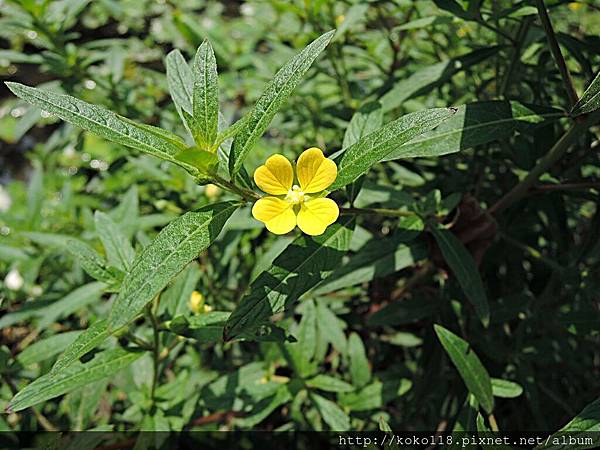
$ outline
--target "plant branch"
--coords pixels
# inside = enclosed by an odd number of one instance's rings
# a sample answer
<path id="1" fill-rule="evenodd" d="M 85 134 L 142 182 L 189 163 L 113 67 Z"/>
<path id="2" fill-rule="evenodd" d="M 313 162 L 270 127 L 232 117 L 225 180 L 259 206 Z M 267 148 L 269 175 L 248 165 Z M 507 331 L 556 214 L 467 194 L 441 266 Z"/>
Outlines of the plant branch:
<path id="1" fill-rule="evenodd" d="M 570 129 L 564 134 L 548 152 L 545 156 L 540 159 L 536 165 L 528 174 L 528 175 L 515 186 L 489 209 L 489 213 L 495 215 L 523 197 L 537 182 L 540 176 L 542 175 L 564 156 L 570 147 L 588 127 L 595 123 L 595 120 L 600 119 L 600 111 L 590 115 L 583 121 L 577 121 L 572 124 Z"/>
<path id="2" fill-rule="evenodd" d="M 562 53 L 546 8 L 543 0 L 536 0 L 536 4 L 542 25 L 546 34 L 550 47 L 551 52 L 556 63 L 566 88 L 570 103 L 570 107 L 572 107 L 578 102 L 578 97 L 573 84 L 571 76 Z"/>

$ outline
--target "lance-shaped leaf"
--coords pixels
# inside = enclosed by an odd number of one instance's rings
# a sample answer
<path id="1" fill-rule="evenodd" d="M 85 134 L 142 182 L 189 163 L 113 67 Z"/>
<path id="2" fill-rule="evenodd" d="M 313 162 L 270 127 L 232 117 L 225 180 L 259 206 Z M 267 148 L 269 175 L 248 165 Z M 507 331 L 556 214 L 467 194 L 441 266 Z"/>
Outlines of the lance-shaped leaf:
<path id="1" fill-rule="evenodd" d="M 60 333 L 41 340 L 29 346 L 17 355 L 16 360 L 23 367 L 43 361 L 52 357 L 59 353 L 69 346 L 81 333 L 81 331 L 70 331 L 68 332 Z"/>
<path id="2" fill-rule="evenodd" d="M 456 114 L 444 121 L 434 130 L 426 133 L 393 150 L 384 160 L 385 161 L 409 157 L 423 157 L 438 156 L 455 152 L 511 137 L 516 131 L 524 132 L 551 121 L 560 119 L 565 116 L 564 112 L 557 109 L 534 105 L 527 105 L 512 101 L 487 101 L 471 103 L 458 107 Z"/>
<path id="3" fill-rule="evenodd" d="M 107 284 L 112 288 L 118 287 L 123 277 L 123 273 L 114 267 L 108 267 L 103 257 L 91 247 L 87 244 L 75 238 L 71 238 L 66 240 L 64 247 L 81 265 L 84 271 L 97 280 Z"/>
<path id="4" fill-rule="evenodd" d="M 337 404 L 317 394 L 313 393 L 309 396 L 314 403 L 323 419 L 324 422 L 329 426 L 332 431 L 345 431 L 349 429 L 351 425 L 350 423 L 350 419 Z"/>
<path id="5" fill-rule="evenodd" d="M 333 36 L 333 30 L 319 37 L 284 65 L 277 73 L 256 103 L 248 120 L 244 122 L 244 126 L 235 137 L 230 153 L 229 164 L 230 172 L 232 176 L 239 172 L 248 153 L 265 131 L 274 116 L 293 91 L 319 54 L 323 51 Z"/>
<path id="6" fill-rule="evenodd" d="M 180 165 L 195 174 L 195 169 L 175 160 L 173 156 L 179 151 L 180 147 L 167 140 L 160 138 L 157 133 L 151 133 L 138 126 L 132 125 L 130 120 L 121 120 L 118 115 L 104 108 L 83 101 L 67 95 L 58 94 L 23 85 L 18 83 L 5 82 L 9 89 L 20 98 L 79 127 L 94 133 L 108 140 L 123 145 L 134 148 L 143 152 Z"/>
<path id="7" fill-rule="evenodd" d="M 104 247 L 109 265 L 111 265 L 123 271 L 128 270 L 135 256 L 135 252 L 128 239 L 119 228 L 117 224 L 106 214 L 97 210 L 94 217 L 96 230 Z"/>
<path id="8" fill-rule="evenodd" d="M 468 300 L 473 304 L 476 313 L 483 325 L 487 327 L 490 318 L 489 313 L 489 306 L 483 283 L 476 263 L 472 256 L 456 236 L 451 232 L 436 224 L 431 224 L 430 229 L 436 241 L 445 260 L 457 279 Z"/>
<path id="9" fill-rule="evenodd" d="M 432 129 L 456 112 L 456 108 L 437 108 L 408 114 L 384 126 L 378 130 L 365 136 L 344 151 L 338 163 L 338 176 L 335 182 L 328 190 L 332 191 L 338 189 L 354 181 L 360 176 L 365 173 L 375 164 L 383 160 L 398 147 L 423 133 Z"/>
<path id="10" fill-rule="evenodd" d="M 158 234 L 156 238 L 148 245 L 134 261 L 131 269 L 123 281 L 122 288 L 112 308 L 109 319 L 109 328 L 113 331 L 133 320 L 146 304 L 150 302 L 189 263 L 211 244 L 218 235 L 226 222 L 240 204 L 235 202 L 224 202 L 205 207 L 185 214 L 172 222 Z"/>
<path id="11" fill-rule="evenodd" d="M 565 450 L 595 448 L 600 447 L 600 397 L 587 406 L 561 429 L 545 440 L 545 444 L 535 447 L 536 450 L 540 449 L 549 450 Z M 576 445 L 574 443 L 568 444 L 568 435 L 577 438 Z M 562 440 L 567 436 L 567 441 Z"/>
<path id="12" fill-rule="evenodd" d="M 351 218 L 347 218 L 331 226 L 322 235 L 313 237 L 302 235 L 293 241 L 274 261 L 271 267 L 259 275 L 250 287 L 250 292 L 243 297 L 240 303 L 228 319 L 224 332 L 224 339 L 229 340 L 246 333 L 250 333 L 269 322 L 270 317 L 279 312 L 283 311 L 318 282 L 330 274 L 339 264 L 343 256 L 349 248 L 354 223 Z"/>
<path id="13" fill-rule="evenodd" d="M 118 372 L 142 356 L 145 352 L 119 348 L 107 350 L 98 354 L 91 360 L 84 364 L 77 364 L 58 372 L 51 372 L 35 380 L 14 396 L 7 407 L 7 411 L 16 412 L 74 390 L 83 386 L 108 377 Z"/>
<path id="14" fill-rule="evenodd" d="M 166 56 L 165 60 L 167 80 L 170 94 L 174 104 L 184 124 L 189 126 L 183 113 L 184 111 L 190 118 L 193 113 L 193 77 L 191 69 L 183 56 L 179 50 L 173 50 Z"/>
<path id="15" fill-rule="evenodd" d="M 52 368 L 52 372 L 58 372 L 70 365 L 105 341 L 110 335 L 108 328 L 108 321 L 105 319 L 97 321 L 80 334 L 71 345 L 69 345 L 57 360 Z"/>
<path id="16" fill-rule="evenodd" d="M 574 106 L 571 112 L 571 116 L 576 116 L 592 112 L 600 108 L 600 71 L 592 82 L 588 87 L 580 99 Z"/>
<path id="17" fill-rule="evenodd" d="M 384 112 L 401 107 L 406 100 L 422 95 L 430 94 L 435 87 L 440 85 L 449 80 L 458 72 L 466 70 L 479 63 L 497 54 L 503 48 L 500 46 L 493 46 L 475 50 L 475 51 L 416 70 L 412 75 L 398 82 L 385 94 L 381 98 L 382 108 Z"/>
<path id="18" fill-rule="evenodd" d="M 193 134 L 197 144 L 206 146 L 207 148 L 213 145 L 216 139 L 218 130 L 218 123 L 219 101 L 217 68 L 216 59 L 212 47 L 208 41 L 204 41 L 199 47 L 195 57 L 193 77 L 194 77 L 193 92 L 193 113 L 194 121 Z"/>
<path id="19" fill-rule="evenodd" d="M 491 379 L 487 371 L 468 343 L 445 328 L 436 324 L 434 328 L 439 340 L 464 381 L 467 388 L 475 397 L 479 403 L 488 414 L 492 412 L 494 403 Z"/>

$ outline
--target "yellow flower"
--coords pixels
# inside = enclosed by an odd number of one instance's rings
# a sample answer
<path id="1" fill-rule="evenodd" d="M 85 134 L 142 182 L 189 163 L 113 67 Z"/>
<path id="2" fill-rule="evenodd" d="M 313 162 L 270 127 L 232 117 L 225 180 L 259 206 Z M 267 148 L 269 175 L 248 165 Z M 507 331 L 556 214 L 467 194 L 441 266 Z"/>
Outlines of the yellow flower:
<path id="1" fill-rule="evenodd" d="M 208 198 L 213 199 L 219 196 L 220 192 L 220 188 L 217 186 L 213 184 L 207 184 L 205 187 L 205 194 Z"/>
<path id="2" fill-rule="evenodd" d="M 568 8 L 573 11 L 577 11 L 583 7 L 582 3 L 572 2 L 568 4 Z"/>
<path id="3" fill-rule="evenodd" d="M 323 234 L 326 228 L 338 219 L 339 211 L 338 206 L 333 200 L 326 198 L 327 192 L 322 192 L 334 182 L 337 176 L 337 165 L 331 160 L 326 158 L 321 150 L 313 147 L 303 152 L 297 160 L 296 173 L 298 184 L 294 184 L 294 170 L 289 160 L 282 155 L 276 154 L 268 158 L 265 163 L 254 172 L 254 179 L 258 187 L 263 191 L 272 195 L 261 198 L 254 204 L 252 211 L 253 217 L 264 223 L 267 229 L 275 234 L 285 234 L 293 230 L 296 225 L 305 233 L 309 235 L 318 235 Z"/>
<path id="4" fill-rule="evenodd" d="M 190 297 L 188 304 L 193 313 L 198 314 L 210 312 L 212 309 L 211 307 L 205 304 L 205 299 L 203 295 L 197 291 L 193 291 Z"/>

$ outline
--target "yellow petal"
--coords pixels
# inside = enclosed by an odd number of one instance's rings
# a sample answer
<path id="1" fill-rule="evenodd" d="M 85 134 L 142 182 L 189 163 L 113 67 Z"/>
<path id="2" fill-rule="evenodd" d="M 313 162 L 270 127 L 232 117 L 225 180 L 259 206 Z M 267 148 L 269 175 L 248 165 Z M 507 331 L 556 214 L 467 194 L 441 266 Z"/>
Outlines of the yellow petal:
<path id="1" fill-rule="evenodd" d="M 264 197 L 256 201 L 252 209 L 252 214 L 254 218 L 264 223 L 267 229 L 274 234 L 285 234 L 292 230 L 296 225 L 296 217 L 292 205 L 285 201 L 275 197 Z"/>
<path id="2" fill-rule="evenodd" d="M 265 164 L 256 169 L 254 175 L 254 179 L 258 187 L 263 191 L 269 194 L 276 195 L 285 195 L 292 188 L 293 180 L 293 169 L 291 164 L 287 158 L 279 154 L 277 154 L 270 157 L 266 160 Z"/>
<path id="3" fill-rule="evenodd" d="M 297 176 L 302 191 L 306 193 L 314 193 L 322 191 L 331 185 L 335 180 L 337 176 L 337 166 L 332 160 L 325 158 L 321 150 L 313 147 L 303 152 L 298 159 L 297 164 Z"/>
<path id="4" fill-rule="evenodd" d="M 297 222 L 300 229 L 305 233 L 309 235 L 321 235 L 329 225 L 336 221 L 339 215 L 339 210 L 337 205 L 333 200 L 326 198 L 317 198 L 303 203 L 297 218 Z"/>

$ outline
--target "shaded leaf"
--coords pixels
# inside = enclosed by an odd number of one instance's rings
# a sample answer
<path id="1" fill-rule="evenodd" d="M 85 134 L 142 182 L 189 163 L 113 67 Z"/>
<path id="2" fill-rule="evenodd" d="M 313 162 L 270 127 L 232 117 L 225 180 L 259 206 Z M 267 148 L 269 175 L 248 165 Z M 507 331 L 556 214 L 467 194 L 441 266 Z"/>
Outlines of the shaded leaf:
<path id="1" fill-rule="evenodd" d="M 488 300 L 476 262 L 468 251 L 456 236 L 450 231 L 436 223 L 429 227 L 433 235 L 447 264 L 451 268 L 468 300 L 473 304 L 476 313 L 483 325 L 487 327 L 490 321 Z"/>
<path id="2" fill-rule="evenodd" d="M 467 388 L 475 397 L 479 403 L 488 414 L 492 412 L 494 403 L 491 380 L 487 371 L 468 343 L 445 328 L 436 324 L 434 328 L 439 340 L 464 381 Z"/>
<path id="3" fill-rule="evenodd" d="M 224 335 L 225 340 L 233 339 L 242 333 L 249 333 L 268 323 L 270 318 L 277 313 L 283 311 L 318 282 L 334 270 L 349 247 L 354 223 L 352 218 L 347 218 L 327 228 L 323 235 L 311 237 L 303 234 L 292 242 L 275 260 L 269 269 L 261 273 L 251 285 L 249 293 L 245 295 L 227 322 Z"/>

